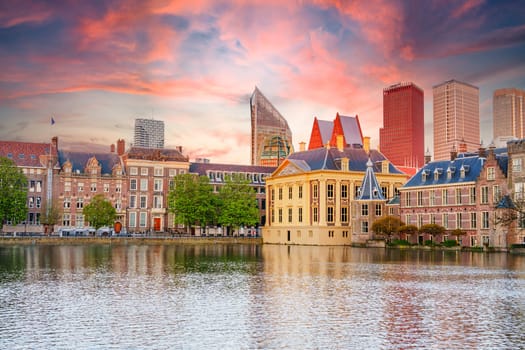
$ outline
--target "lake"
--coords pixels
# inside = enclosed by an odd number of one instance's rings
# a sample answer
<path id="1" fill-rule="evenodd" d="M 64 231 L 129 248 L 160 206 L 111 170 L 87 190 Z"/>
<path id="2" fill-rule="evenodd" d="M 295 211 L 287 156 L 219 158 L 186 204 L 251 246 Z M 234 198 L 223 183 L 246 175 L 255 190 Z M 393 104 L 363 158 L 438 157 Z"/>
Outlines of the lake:
<path id="1" fill-rule="evenodd" d="M 525 257 L 501 253 L 491 254 L 472 252 L 263 245 L 248 244 L 166 245 L 131 245 L 0 246 L 0 349 L 423 349 L 504 349 L 525 347 Z"/>

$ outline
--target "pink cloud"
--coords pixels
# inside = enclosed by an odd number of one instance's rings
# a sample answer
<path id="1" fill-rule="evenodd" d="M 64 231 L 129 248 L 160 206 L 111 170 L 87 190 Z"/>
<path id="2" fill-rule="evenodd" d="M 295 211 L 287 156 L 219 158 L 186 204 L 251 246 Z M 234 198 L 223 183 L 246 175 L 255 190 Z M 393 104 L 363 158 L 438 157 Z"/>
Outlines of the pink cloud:
<path id="1" fill-rule="evenodd" d="M 484 3 L 484 0 L 468 0 L 464 2 L 451 13 L 452 17 L 457 19 L 461 17 L 465 14 L 469 12 L 473 9 L 480 6 Z"/>

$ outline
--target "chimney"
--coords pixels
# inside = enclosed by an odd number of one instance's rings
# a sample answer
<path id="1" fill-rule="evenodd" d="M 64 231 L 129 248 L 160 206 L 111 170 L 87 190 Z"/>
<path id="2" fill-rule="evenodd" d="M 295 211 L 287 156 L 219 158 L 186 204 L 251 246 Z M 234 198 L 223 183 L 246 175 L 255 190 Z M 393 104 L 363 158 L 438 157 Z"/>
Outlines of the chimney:
<path id="1" fill-rule="evenodd" d="M 115 144 L 111 144 L 110 147 L 110 153 L 115 153 Z"/>
<path id="2" fill-rule="evenodd" d="M 117 154 L 120 156 L 124 154 L 125 152 L 125 143 L 124 139 L 118 139 L 117 142 Z"/>
<path id="3" fill-rule="evenodd" d="M 363 139 L 363 146 L 364 150 L 368 153 L 370 152 L 370 137 L 368 136 L 364 136 Z"/>
<path id="4" fill-rule="evenodd" d="M 457 157 L 458 153 L 454 144 L 450 153 L 450 157 L 451 161 L 454 161 Z"/>
<path id="5" fill-rule="evenodd" d="M 462 140 L 459 144 L 459 153 L 466 153 L 467 151 L 467 146 L 466 142 L 462 139 Z"/>
<path id="6" fill-rule="evenodd" d="M 176 146 L 176 148 L 182 155 L 183 147 L 182 146 Z"/>
<path id="7" fill-rule="evenodd" d="M 302 141 L 302 142 L 299 143 L 300 150 L 301 152 L 305 151 L 305 147 L 306 143 Z"/>
<path id="8" fill-rule="evenodd" d="M 343 135 L 337 135 L 336 138 L 336 142 L 338 150 L 342 152 L 344 148 L 344 140 Z"/>
<path id="9" fill-rule="evenodd" d="M 486 149 L 483 146 L 483 144 L 481 144 L 479 149 L 478 150 L 478 156 L 481 157 L 485 157 L 485 153 Z"/>
<path id="10" fill-rule="evenodd" d="M 427 150 L 424 156 L 424 160 L 425 164 L 427 164 L 431 162 L 431 154 L 428 148 L 427 149 Z"/>
<path id="11" fill-rule="evenodd" d="M 58 138 L 59 137 L 56 136 L 52 137 L 51 144 L 52 142 L 52 147 L 54 150 L 54 152 L 58 152 Z"/>

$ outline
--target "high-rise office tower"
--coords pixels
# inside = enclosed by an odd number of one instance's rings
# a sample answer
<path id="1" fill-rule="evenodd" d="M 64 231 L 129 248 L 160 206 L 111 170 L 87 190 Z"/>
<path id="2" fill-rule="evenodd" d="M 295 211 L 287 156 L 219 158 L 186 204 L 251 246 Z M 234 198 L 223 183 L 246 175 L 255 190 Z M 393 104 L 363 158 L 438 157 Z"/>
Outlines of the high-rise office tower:
<path id="1" fill-rule="evenodd" d="M 450 159 L 451 151 L 458 150 L 460 144 L 465 144 L 468 152 L 477 152 L 480 146 L 479 92 L 479 88 L 472 85 L 454 80 L 450 80 L 433 87 L 433 112 L 434 144 L 434 160 L 441 160 Z"/>
<path id="2" fill-rule="evenodd" d="M 164 122 L 162 121 L 150 119 L 143 119 L 138 118 L 135 121 L 134 147 L 153 148 L 164 148 Z"/>
<path id="3" fill-rule="evenodd" d="M 256 87 L 250 99 L 251 121 L 251 164 L 265 166 L 277 166 L 293 151 L 292 138 L 292 134 L 287 122 L 284 118 L 262 93 Z"/>
<path id="4" fill-rule="evenodd" d="M 398 166 L 409 167 L 420 167 L 424 165 L 424 94 L 423 90 L 411 82 L 406 82 L 393 85 L 388 87 L 383 90 L 383 128 L 380 129 L 380 151 L 394 164 Z"/>
<path id="5" fill-rule="evenodd" d="M 525 91 L 514 88 L 497 89 L 493 96 L 493 127 L 494 139 L 508 137 L 512 136 L 519 139 L 525 138 L 525 113 L 524 109 L 525 97 Z"/>

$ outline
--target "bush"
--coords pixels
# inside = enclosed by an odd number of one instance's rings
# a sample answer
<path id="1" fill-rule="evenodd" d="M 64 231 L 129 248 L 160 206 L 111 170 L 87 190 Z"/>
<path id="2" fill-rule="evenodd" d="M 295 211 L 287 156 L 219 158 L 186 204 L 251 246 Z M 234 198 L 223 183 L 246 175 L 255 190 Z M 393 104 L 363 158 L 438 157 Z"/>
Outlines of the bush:
<path id="1" fill-rule="evenodd" d="M 431 240 L 425 240 L 424 243 L 425 246 L 433 246 L 436 244 Z"/>
<path id="2" fill-rule="evenodd" d="M 442 246 L 447 247 L 453 247 L 458 245 L 457 241 L 455 240 L 446 240 L 442 242 Z"/>
<path id="3" fill-rule="evenodd" d="M 512 243 L 511 248 L 515 249 L 518 248 L 525 248 L 525 244 L 513 244 Z"/>
<path id="4" fill-rule="evenodd" d="M 395 239 L 390 244 L 390 245 L 395 246 L 407 246 L 411 245 L 407 240 Z"/>

